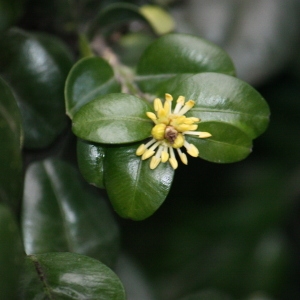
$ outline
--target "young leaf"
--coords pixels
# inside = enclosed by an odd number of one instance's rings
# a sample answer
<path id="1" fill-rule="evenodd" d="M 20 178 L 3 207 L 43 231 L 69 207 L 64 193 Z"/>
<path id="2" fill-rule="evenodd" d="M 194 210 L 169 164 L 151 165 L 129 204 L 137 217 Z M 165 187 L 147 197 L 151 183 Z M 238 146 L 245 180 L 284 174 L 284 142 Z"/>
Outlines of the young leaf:
<path id="1" fill-rule="evenodd" d="M 25 140 L 25 147 L 30 148 L 42 148 L 48 146 L 61 132 L 67 124 L 64 107 L 63 90 L 65 79 L 72 65 L 72 61 L 70 53 L 62 42 L 56 38 L 45 34 L 33 34 L 16 28 L 8 31 L 1 39 L 0 58 L 0 73 L 9 84 L 12 89 L 21 110 L 24 128 Z"/>
<path id="2" fill-rule="evenodd" d="M 73 119 L 73 124 L 72 128 L 74 133 L 79 137 L 86 140 L 98 143 L 111 144 L 117 144 L 128 143 L 142 140 L 150 136 L 150 133 L 154 123 L 147 117 L 146 112 L 153 110 L 149 104 L 137 97 L 128 94 L 118 93 L 112 93 L 98 98 L 82 107 L 75 115 Z"/>
<path id="3" fill-rule="evenodd" d="M 115 79 L 113 70 L 107 61 L 99 57 L 88 57 L 80 60 L 73 66 L 66 80 L 65 91 L 66 111 L 68 116 L 72 119 L 75 113 L 85 104 L 93 100 L 99 96 L 120 91 L 120 86 Z"/>
<path id="4" fill-rule="evenodd" d="M 135 220 L 142 220 L 152 215 L 161 205 L 165 199 L 170 189 L 173 179 L 174 171 L 169 163 L 160 163 L 156 169 L 151 170 L 149 166 L 149 160 L 142 161 L 140 157 L 135 154 L 138 144 L 126 146 L 107 148 L 105 160 L 105 184 L 109 198 L 114 208 L 119 215 L 125 218 L 129 218 Z"/>
<path id="5" fill-rule="evenodd" d="M 142 90 L 154 94 L 157 89 L 162 83 L 178 74 L 182 74 L 186 73 L 193 74 L 203 72 L 215 72 L 233 75 L 235 74 L 234 66 L 230 58 L 226 52 L 217 46 L 207 41 L 195 36 L 183 34 L 169 34 L 159 38 L 155 41 L 147 48 L 138 62 L 137 71 L 138 76 L 136 79 Z"/>
<path id="6" fill-rule="evenodd" d="M 80 180 L 78 174 L 74 168 L 66 163 L 58 160 L 47 160 L 32 164 L 28 169 L 25 180 L 24 201 L 22 215 L 22 227 L 25 250 L 27 254 L 33 254 L 57 251 L 68 251 L 88 255 L 98 259 L 109 265 L 113 264 L 118 253 L 119 247 L 119 230 L 103 198 L 95 195 L 89 192 Z"/>
<path id="7" fill-rule="evenodd" d="M 124 288 L 119 279 L 113 271 L 99 261 L 86 256 L 73 253 L 48 253 L 44 254 L 31 255 L 27 257 L 25 267 L 23 274 L 22 287 L 22 293 L 21 298 L 26 300 L 37 299 L 64 299 L 68 300 L 77 299 L 90 299 L 113 300 L 126 300 Z"/>
<path id="8" fill-rule="evenodd" d="M 77 156 L 78 166 L 84 178 L 87 182 L 100 188 L 104 188 L 104 166 L 105 148 L 103 145 L 89 142 L 79 139 L 77 141 Z"/>
<path id="9" fill-rule="evenodd" d="M 199 118 L 203 122 L 222 122 L 230 124 L 238 128 L 247 134 L 250 138 L 254 139 L 265 131 L 268 125 L 270 112 L 267 104 L 263 97 L 252 87 L 238 78 L 223 74 L 213 73 L 201 73 L 193 75 L 179 75 L 167 82 L 160 91 L 161 96 L 166 92 L 171 93 L 175 99 L 180 95 L 184 96 L 195 101 L 195 106 L 185 115 Z"/>
<path id="10" fill-rule="evenodd" d="M 142 14 L 152 27 L 156 33 L 156 34 L 161 35 L 166 34 L 174 30 L 175 28 L 175 23 L 171 15 L 166 11 L 160 7 L 155 5 L 144 5 L 139 8 L 140 13 Z"/>

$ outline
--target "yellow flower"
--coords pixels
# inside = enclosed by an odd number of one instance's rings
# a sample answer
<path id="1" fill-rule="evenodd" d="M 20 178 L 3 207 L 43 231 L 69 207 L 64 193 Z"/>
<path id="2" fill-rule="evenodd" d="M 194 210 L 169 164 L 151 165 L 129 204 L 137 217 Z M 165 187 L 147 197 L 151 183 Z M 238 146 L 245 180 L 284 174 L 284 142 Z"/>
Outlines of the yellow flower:
<path id="1" fill-rule="evenodd" d="M 155 125 L 151 130 L 152 139 L 148 142 L 139 146 L 136 152 L 136 155 L 141 156 L 142 160 L 152 157 L 149 168 L 154 169 L 158 166 L 160 162 L 164 163 L 168 161 L 175 170 L 178 166 L 178 163 L 176 159 L 174 150 L 175 148 L 181 160 L 186 165 L 188 162 L 186 154 L 181 151 L 180 147 L 185 147 L 188 154 L 194 157 L 198 157 L 199 153 L 198 149 L 192 144 L 188 143 L 185 139 L 185 135 L 193 135 L 199 138 L 207 138 L 211 136 L 211 134 L 207 132 L 195 131 L 197 129 L 200 119 L 193 117 L 186 117 L 184 114 L 190 110 L 196 103 L 192 100 L 185 102 L 185 97 L 179 96 L 174 110 L 172 112 L 172 105 L 173 97 L 169 94 L 166 93 L 164 104 L 158 97 L 154 101 L 154 109 L 156 113 L 151 112 L 147 112 L 147 116 L 153 121 Z"/>

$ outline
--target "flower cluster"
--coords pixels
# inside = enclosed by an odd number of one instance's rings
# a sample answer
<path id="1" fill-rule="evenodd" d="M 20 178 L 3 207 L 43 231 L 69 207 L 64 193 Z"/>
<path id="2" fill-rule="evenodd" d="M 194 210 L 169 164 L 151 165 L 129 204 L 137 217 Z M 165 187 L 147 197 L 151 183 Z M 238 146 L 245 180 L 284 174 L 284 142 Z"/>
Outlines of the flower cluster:
<path id="1" fill-rule="evenodd" d="M 147 116 L 153 121 L 155 125 L 151 130 L 152 139 L 148 142 L 139 146 L 136 152 L 136 155 L 141 156 L 142 160 L 152 157 L 149 168 L 154 169 L 158 166 L 160 162 L 164 163 L 168 161 L 175 170 L 179 166 L 174 151 L 175 148 L 181 160 L 184 164 L 188 163 L 187 157 L 185 153 L 181 151 L 180 147 L 185 147 L 188 154 L 194 157 L 198 157 L 199 153 L 198 149 L 194 145 L 187 142 L 184 135 L 193 135 L 199 138 L 206 138 L 211 137 L 211 134 L 207 132 L 195 131 L 197 129 L 200 119 L 193 117 L 186 117 L 185 113 L 189 111 L 196 103 L 192 100 L 185 101 L 185 97 L 179 96 L 174 110 L 172 112 L 172 105 L 173 97 L 169 94 L 165 94 L 165 100 L 164 105 L 158 97 L 154 101 L 154 109 L 156 113 L 151 112 L 147 112 Z"/>

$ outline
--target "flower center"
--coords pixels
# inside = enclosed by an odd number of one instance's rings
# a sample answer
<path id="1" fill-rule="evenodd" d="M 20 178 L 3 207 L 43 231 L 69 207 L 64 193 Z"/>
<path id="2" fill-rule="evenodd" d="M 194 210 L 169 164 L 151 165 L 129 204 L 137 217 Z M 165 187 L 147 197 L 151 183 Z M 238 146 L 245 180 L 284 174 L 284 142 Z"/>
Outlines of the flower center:
<path id="1" fill-rule="evenodd" d="M 175 141 L 178 135 L 178 131 L 172 126 L 167 126 L 165 130 L 165 134 L 164 135 L 165 139 L 167 139 L 170 144 L 174 144 Z"/>

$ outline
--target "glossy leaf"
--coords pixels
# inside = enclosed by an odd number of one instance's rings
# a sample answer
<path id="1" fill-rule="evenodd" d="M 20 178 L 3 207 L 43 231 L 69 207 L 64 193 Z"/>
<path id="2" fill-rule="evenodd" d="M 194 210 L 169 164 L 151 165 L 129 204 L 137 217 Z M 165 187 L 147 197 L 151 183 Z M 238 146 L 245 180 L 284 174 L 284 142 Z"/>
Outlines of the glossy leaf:
<path id="1" fill-rule="evenodd" d="M 195 36 L 182 34 L 169 34 L 159 38 L 155 41 L 147 48 L 138 62 L 137 71 L 138 76 L 136 79 L 142 90 L 153 94 L 160 84 L 173 77 L 177 74 L 208 72 L 215 72 L 233 75 L 235 74 L 235 70 L 232 61 L 226 52 L 217 46 L 207 41 Z"/>
<path id="2" fill-rule="evenodd" d="M 104 166 L 105 148 L 103 145 L 89 142 L 79 139 L 78 138 L 77 145 L 77 156 L 78 166 L 84 178 L 87 182 L 100 188 L 104 188 Z"/>
<path id="3" fill-rule="evenodd" d="M 125 292 L 121 282 L 113 271 L 99 261 L 89 257 L 73 253 L 47 253 L 45 254 L 31 255 L 27 257 L 22 284 L 22 299 L 26 300 L 37 299 L 60 299 L 64 300 L 83 299 L 119 300 L 125 300 Z"/>
<path id="4" fill-rule="evenodd" d="M 127 23 L 134 20 L 138 20 L 146 23 L 150 25 L 153 30 L 156 34 L 166 34 L 174 29 L 174 22 L 171 16 L 165 11 L 161 7 L 152 5 L 145 5 L 141 7 L 134 5 L 126 3 L 115 3 L 108 6 L 100 12 L 94 21 L 90 29 L 89 35 L 92 37 L 99 28 L 111 27 L 115 27 L 121 24 Z"/>
<path id="5" fill-rule="evenodd" d="M 22 1 L 20 0 L 1 0 L 0 9 L 0 33 L 1 33 L 10 27 L 17 20 L 21 13 L 22 7 Z"/>
<path id="6" fill-rule="evenodd" d="M 180 95 L 184 96 L 188 99 L 192 99 L 196 102 L 195 106 L 185 115 L 200 118 L 202 122 L 214 121 L 228 123 L 238 128 L 245 133 L 251 138 L 255 138 L 264 132 L 268 125 L 270 112 L 267 104 L 263 97 L 251 86 L 237 78 L 223 74 L 211 73 L 202 73 L 193 75 L 180 75 L 168 81 L 163 87 L 160 94 L 167 92 L 172 94 L 175 99 Z"/>
<path id="7" fill-rule="evenodd" d="M 19 109 L 12 93 L 7 84 L 0 78 L 0 156 L 0 202 L 4 202 L 11 207 L 16 209 L 21 198 L 23 186 L 22 182 L 23 178 L 22 169 L 22 160 L 21 153 L 22 137 L 21 118 Z"/>
<path id="8" fill-rule="evenodd" d="M 66 111 L 69 117 L 72 119 L 75 113 L 85 104 L 93 100 L 99 96 L 120 91 L 120 85 L 115 79 L 113 70 L 107 61 L 99 57 L 88 57 L 80 60 L 73 66 L 66 80 L 65 91 Z"/>
<path id="9" fill-rule="evenodd" d="M 16 221 L 14 217 L 6 206 L 0 204 L 0 239 L 1 243 L 0 248 L 0 266 L 1 264 L 0 272 L 0 299 L 12 299 L 10 300 L 18 299 L 17 296 L 19 281 L 20 270 L 22 266 L 25 257 L 22 245 L 21 239 Z"/>
<path id="10" fill-rule="evenodd" d="M 220 122 L 202 122 L 197 128 L 201 131 L 210 132 L 212 135 L 212 137 L 203 139 L 190 136 L 186 137 L 187 141 L 193 144 L 198 148 L 199 152 L 199 157 L 212 162 L 221 163 L 230 163 L 238 161 L 243 159 L 248 156 L 251 152 L 252 148 L 252 142 L 248 135 L 247 135 L 239 129 L 229 124 Z"/>
<path id="11" fill-rule="evenodd" d="M 142 140 L 150 136 L 150 133 L 154 123 L 146 116 L 146 112 L 153 110 L 149 104 L 139 98 L 132 95 L 120 93 L 112 93 L 98 98 L 82 107 L 75 115 L 73 119 L 73 124 L 72 128 L 74 133 L 79 137 L 86 140 L 99 143 L 114 144 L 128 143 Z"/>
<path id="12" fill-rule="evenodd" d="M 27 254 L 33 254 L 57 251 L 67 251 L 74 252 L 91 256 L 100 260 L 107 264 L 112 265 L 117 255 L 119 247 L 119 233 L 118 228 L 104 200 L 100 195 L 96 196 L 88 191 L 80 180 L 76 171 L 73 167 L 59 160 L 45 160 L 31 165 L 26 173 L 24 195 L 24 201 L 22 215 L 22 223 L 23 237 L 25 248 Z"/>
<path id="13" fill-rule="evenodd" d="M 135 220 L 142 220 L 152 215 L 161 205 L 165 199 L 170 189 L 173 179 L 174 171 L 169 163 L 161 163 L 156 169 L 151 170 L 149 166 L 150 160 L 142 161 L 140 157 L 136 156 L 135 151 L 139 145 L 135 145 L 107 148 L 105 162 L 105 184 L 109 198 L 114 208 L 119 215 L 125 218 L 129 218 Z"/>
<path id="14" fill-rule="evenodd" d="M 1 39 L 0 58 L 0 73 L 9 84 L 12 89 L 21 110 L 24 128 L 25 138 L 25 147 L 30 148 L 42 148 L 48 146 L 61 132 L 67 124 L 67 120 L 65 116 L 63 93 L 64 82 L 72 63 L 71 57 L 69 52 L 61 41 L 54 37 L 38 34 L 32 34 L 19 29 L 12 29 Z"/>

